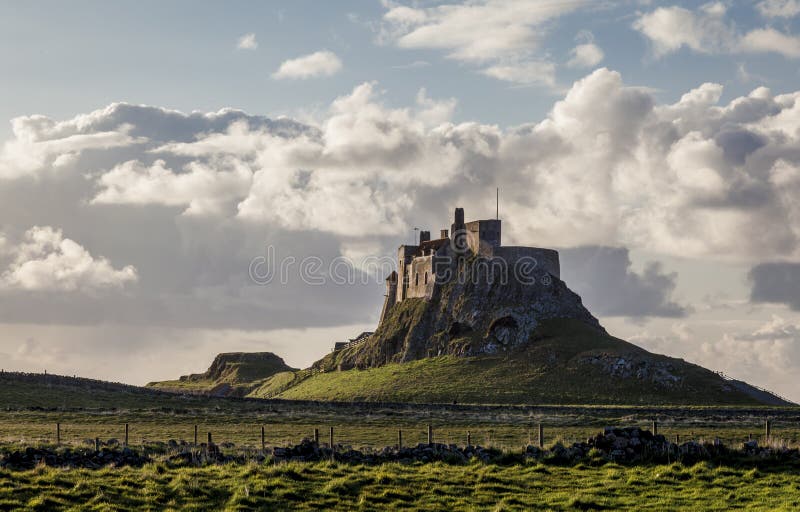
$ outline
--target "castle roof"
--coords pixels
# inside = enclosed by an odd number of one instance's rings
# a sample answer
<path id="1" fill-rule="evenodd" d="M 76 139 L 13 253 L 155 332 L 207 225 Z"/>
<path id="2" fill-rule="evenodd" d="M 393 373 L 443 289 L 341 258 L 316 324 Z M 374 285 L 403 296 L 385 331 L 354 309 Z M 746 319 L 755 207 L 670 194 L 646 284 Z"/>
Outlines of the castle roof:
<path id="1" fill-rule="evenodd" d="M 438 249 L 450 242 L 450 238 L 441 238 L 443 239 L 432 240 L 423 242 L 418 246 L 417 255 L 423 255 L 431 250 L 438 251 Z"/>

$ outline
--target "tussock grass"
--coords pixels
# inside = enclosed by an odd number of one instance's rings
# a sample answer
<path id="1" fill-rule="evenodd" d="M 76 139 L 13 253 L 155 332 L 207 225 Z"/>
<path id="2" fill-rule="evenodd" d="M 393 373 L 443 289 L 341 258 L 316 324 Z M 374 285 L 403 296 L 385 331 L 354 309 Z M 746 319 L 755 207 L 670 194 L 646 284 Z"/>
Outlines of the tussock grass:
<path id="1" fill-rule="evenodd" d="M 408 465 L 388 464 L 377 467 L 298 463 L 288 463 L 276 466 L 222 466 L 170 469 L 158 464 L 143 469 L 67 470 L 46 469 L 15 473 L 0 471 L 0 506 L 4 509 L 54 510 L 238 510 L 257 509 L 280 510 L 521 510 L 544 509 L 561 510 L 719 510 L 735 508 L 753 510 L 796 510 L 800 505 L 800 474 L 796 471 L 772 471 L 700 464 L 688 468 L 677 465 L 622 467 L 614 465 L 581 468 L 549 466 L 546 472 L 538 471 L 539 466 L 492 466 L 480 465 L 452 466 L 445 464 Z"/>

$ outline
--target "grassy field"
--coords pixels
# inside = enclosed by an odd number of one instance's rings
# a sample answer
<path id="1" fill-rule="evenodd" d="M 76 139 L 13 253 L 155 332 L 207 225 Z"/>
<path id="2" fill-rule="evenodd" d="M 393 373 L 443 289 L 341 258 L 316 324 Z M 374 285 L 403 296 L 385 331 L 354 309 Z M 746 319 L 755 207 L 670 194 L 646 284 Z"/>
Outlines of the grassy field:
<path id="1" fill-rule="evenodd" d="M 337 442 L 358 447 L 381 447 L 395 443 L 398 429 L 402 429 L 408 442 L 424 441 L 428 424 L 433 426 L 438 440 L 461 444 L 470 430 L 474 440 L 488 446 L 516 449 L 536 438 L 537 423 L 544 423 L 546 439 L 581 440 L 609 425 L 637 425 L 648 428 L 653 419 L 660 421 L 660 431 L 669 436 L 680 435 L 682 440 L 719 438 L 730 443 L 742 442 L 751 434 L 758 438 L 763 435 L 765 417 L 773 418 L 773 437 L 792 443 L 800 442 L 800 408 L 728 407 L 678 407 L 544 406 L 540 407 L 371 404 L 334 404 L 322 402 L 304 402 L 232 399 L 170 394 L 94 381 L 50 376 L 25 376 L 4 373 L 0 378 L 0 443 L 51 443 L 55 441 L 56 424 L 60 422 L 62 442 L 77 444 L 96 437 L 122 439 L 126 422 L 130 429 L 130 442 L 135 445 L 166 441 L 170 439 L 192 441 L 195 424 L 201 436 L 210 431 L 218 442 L 230 442 L 244 446 L 260 444 L 260 427 L 265 425 L 268 443 L 276 445 L 299 442 L 302 438 L 312 436 L 315 427 L 324 433 L 333 425 Z"/>
<path id="2" fill-rule="evenodd" d="M 425 464 L 367 466 L 323 463 L 246 464 L 200 467 L 171 467 L 155 454 L 156 461 L 141 468 L 110 468 L 99 470 L 37 468 L 30 471 L 12 472 L 0 470 L 0 509 L 57 510 L 245 510 L 249 509 L 370 510 L 528 510 L 534 508 L 558 510 L 616 509 L 649 510 L 705 509 L 796 510 L 800 499 L 800 468 L 755 462 L 743 467 L 718 467 L 710 464 L 624 467 L 613 464 L 565 466 L 533 463 L 499 467 L 475 462 L 464 466 Z M 609 425 L 636 425 L 647 428 L 657 418 L 660 432 L 670 437 L 679 434 L 682 440 L 719 438 L 734 446 L 751 435 L 762 438 L 765 417 L 772 417 L 774 443 L 800 444 L 800 410 L 793 408 L 736 407 L 566 406 L 513 407 L 395 404 L 350 404 L 234 399 L 176 395 L 82 379 L 1 374 L 0 383 L 0 452 L 27 446 L 50 446 L 55 442 L 56 422 L 61 424 L 62 444 L 84 446 L 96 437 L 123 439 L 125 422 L 129 424 L 131 448 L 153 454 L 164 453 L 163 443 L 171 439 L 193 442 L 194 425 L 198 425 L 201 442 L 210 431 L 216 443 L 232 443 L 225 451 L 249 453 L 260 446 L 260 427 L 265 425 L 268 446 L 295 444 L 318 428 L 326 441 L 329 426 L 334 426 L 336 442 L 356 448 L 374 448 L 395 444 L 399 428 L 407 445 L 425 441 L 428 423 L 433 426 L 435 441 L 464 445 L 468 430 L 474 443 L 514 451 L 536 440 L 536 424 L 544 423 L 546 444 L 582 440 Z"/>
<path id="3" fill-rule="evenodd" d="M 172 469 L 159 462 L 138 469 L 60 470 L 42 468 L 14 474 L 0 471 L 0 509 L 56 510 L 285 510 L 527 510 L 538 509 L 561 510 L 797 510 L 800 505 L 800 472 L 795 468 L 786 468 L 778 471 L 754 468 L 718 467 L 703 463 L 688 467 L 677 464 L 629 467 L 608 464 L 597 467 L 581 465 L 567 467 L 537 464 L 502 467 L 479 464 L 452 466 L 440 463 L 407 465 L 353 466 L 331 463 L 289 463 L 271 466 L 235 465 Z"/>
<path id="4" fill-rule="evenodd" d="M 124 424 L 129 423 L 129 440 L 132 446 L 146 445 L 174 440 L 193 442 L 194 425 L 198 425 L 201 440 L 211 431 L 216 442 L 231 442 L 243 448 L 260 446 L 260 426 L 265 426 L 267 444 L 281 446 L 295 443 L 312 436 L 316 428 L 326 437 L 330 426 L 334 427 L 336 442 L 357 448 L 390 446 L 396 443 L 398 430 L 402 430 L 405 442 L 413 444 L 427 440 L 427 425 L 431 424 L 438 442 L 465 444 L 467 432 L 471 433 L 473 442 L 502 449 L 518 449 L 537 440 L 537 423 L 543 422 L 546 441 L 560 440 L 570 443 L 585 439 L 601 430 L 604 425 L 634 425 L 650 429 L 650 422 L 643 417 L 611 416 L 590 420 L 580 416 L 552 413 L 530 420 L 501 414 L 481 418 L 476 415 L 452 413 L 428 414 L 424 411 L 401 413 L 389 410 L 362 411 L 361 416 L 353 415 L 346 409 L 338 412 L 304 411 L 286 408 L 262 412 L 251 412 L 244 415 L 226 412 L 197 411 L 178 414 L 160 411 L 79 411 L 75 412 L 9 411 L 0 414 L 0 447 L 5 443 L 33 445 L 55 443 L 57 422 L 61 424 L 61 439 L 63 443 L 77 445 L 89 443 L 97 436 L 102 440 L 124 438 Z M 751 433 L 755 439 L 763 438 L 764 426 L 757 418 L 736 416 L 730 418 L 708 417 L 699 413 L 689 418 L 671 418 L 664 416 L 659 425 L 659 432 L 672 439 L 678 434 L 682 441 L 719 439 L 728 444 L 735 445 L 748 439 Z M 795 418 L 772 420 L 772 438 L 794 445 L 800 443 L 800 425 Z"/>

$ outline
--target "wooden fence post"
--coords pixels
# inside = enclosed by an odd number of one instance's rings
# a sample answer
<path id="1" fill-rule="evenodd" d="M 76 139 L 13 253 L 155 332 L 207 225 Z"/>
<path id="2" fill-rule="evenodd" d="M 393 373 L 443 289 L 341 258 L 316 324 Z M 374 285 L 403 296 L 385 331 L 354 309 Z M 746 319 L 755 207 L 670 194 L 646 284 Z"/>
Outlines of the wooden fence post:
<path id="1" fill-rule="evenodd" d="M 334 428 L 331 426 L 329 430 L 329 441 L 330 447 L 333 453 L 334 447 Z"/>
<path id="2" fill-rule="evenodd" d="M 262 452 L 265 451 L 265 428 L 262 424 L 261 429 L 261 448 Z"/>
<path id="3" fill-rule="evenodd" d="M 771 437 L 771 420 L 766 418 L 765 423 L 765 430 L 766 442 L 769 442 Z"/>
<path id="4" fill-rule="evenodd" d="M 129 425 L 127 422 L 125 425 L 125 430 L 124 447 L 128 447 L 129 441 Z"/>
<path id="5" fill-rule="evenodd" d="M 427 432 L 428 444 L 430 447 L 433 443 L 433 432 L 432 427 L 429 423 L 427 426 Z"/>
<path id="6" fill-rule="evenodd" d="M 314 430 L 314 443 L 318 445 L 319 443 L 319 430 L 320 429 L 316 428 Z"/>
<path id="7" fill-rule="evenodd" d="M 98 452 L 100 451 L 100 442 L 99 437 L 96 437 L 95 440 L 95 451 Z"/>
<path id="8" fill-rule="evenodd" d="M 212 434 L 213 433 L 209 432 L 207 434 L 207 444 L 209 447 L 213 444 L 212 441 Z"/>
<path id="9" fill-rule="evenodd" d="M 538 427 L 538 445 L 541 450 L 544 446 L 544 433 L 543 424 L 539 422 Z"/>
<path id="10" fill-rule="evenodd" d="M 402 449 L 402 431 L 400 428 L 398 431 L 398 441 L 397 445 L 399 451 L 400 450 Z"/>
<path id="11" fill-rule="evenodd" d="M 56 428 L 56 444 L 59 445 L 61 444 L 61 430 L 60 423 L 57 423 Z"/>
<path id="12" fill-rule="evenodd" d="M 654 436 L 658 434 L 658 425 L 657 420 L 653 420 L 652 423 L 652 433 Z"/>
<path id="13" fill-rule="evenodd" d="M 677 434 L 675 436 L 675 444 L 679 444 L 680 442 L 680 436 L 681 435 Z"/>
<path id="14" fill-rule="evenodd" d="M 471 432 L 469 431 L 467 431 L 467 447 L 471 447 L 472 446 L 471 439 Z"/>
<path id="15" fill-rule="evenodd" d="M 197 447 L 198 445 L 198 426 L 196 425 L 194 425 L 194 446 Z"/>

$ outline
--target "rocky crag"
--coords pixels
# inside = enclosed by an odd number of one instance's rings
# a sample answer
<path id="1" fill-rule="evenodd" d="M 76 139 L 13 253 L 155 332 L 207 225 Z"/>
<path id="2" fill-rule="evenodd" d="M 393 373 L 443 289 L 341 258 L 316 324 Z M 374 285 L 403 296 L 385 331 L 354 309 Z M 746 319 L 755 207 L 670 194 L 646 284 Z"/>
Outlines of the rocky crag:
<path id="1" fill-rule="evenodd" d="M 342 370 L 371 367 L 444 355 L 464 357 L 508 353 L 525 346 L 532 341 L 541 322 L 553 319 L 570 319 L 578 321 L 602 335 L 607 334 L 596 318 L 583 306 L 580 296 L 575 293 L 561 280 L 544 271 L 530 273 L 524 282 L 518 279 L 510 279 L 502 267 L 488 265 L 481 257 L 472 257 L 464 261 L 458 272 L 458 277 L 437 288 L 431 298 L 411 298 L 394 305 L 389 311 L 372 337 L 364 343 L 335 353 L 317 363 L 318 368 Z"/>

